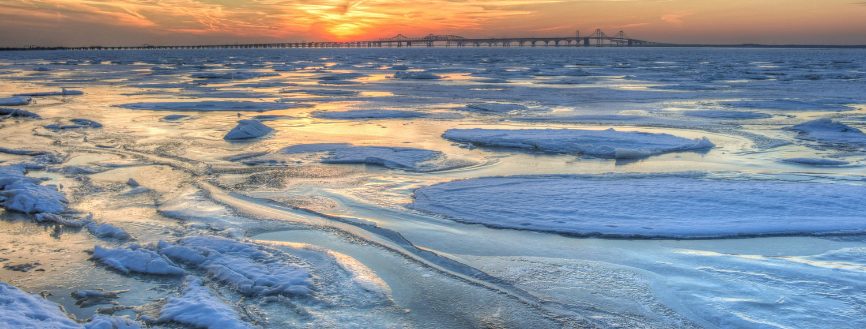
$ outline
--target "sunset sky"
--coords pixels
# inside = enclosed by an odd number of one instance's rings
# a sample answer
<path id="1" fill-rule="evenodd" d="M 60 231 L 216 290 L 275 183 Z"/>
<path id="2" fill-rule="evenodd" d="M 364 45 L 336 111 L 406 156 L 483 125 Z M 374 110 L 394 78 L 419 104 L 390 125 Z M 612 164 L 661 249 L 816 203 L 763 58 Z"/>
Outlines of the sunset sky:
<path id="1" fill-rule="evenodd" d="M 189 44 L 238 43 L 315 40 L 349 40 L 372 39 L 397 35 L 455 34 L 470 37 L 573 35 L 577 29 L 585 34 L 599 27 L 612 34 L 621 29 L 633 37 L 655 41 L 686 43 L 751 43 L 866 44 L 866 0 L 516 0 L 438 0 L 416 1 L 376 0 L 141 0 L 119 1 L 84 0 L 0 0 L 0 46 Z"/>

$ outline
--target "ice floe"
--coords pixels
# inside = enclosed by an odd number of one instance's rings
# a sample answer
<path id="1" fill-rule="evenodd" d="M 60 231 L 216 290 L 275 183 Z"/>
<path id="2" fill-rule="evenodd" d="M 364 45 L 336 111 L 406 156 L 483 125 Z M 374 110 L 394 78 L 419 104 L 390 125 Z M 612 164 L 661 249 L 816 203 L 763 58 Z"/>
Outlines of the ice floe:
<path id="1" fill-rule="evenodd" d="M 352 90 L 330 89 L 286 89 L 281 91 L 283 93 L 302 93 L 314 96 L 354 96 L 359 94 L 359 91 Z"/>
<path id="2" fill-rule="evenodd" d="M 74 129 L 78 129 L 91 128 L 95 129 L 102 128 L 102 124 L 92 120 L 80 118 L 73 119 L 69 119 L 67 123 L 57 123 L 46 125 L 43 127 L 50 130 L 58 131 Z"/>
<path id="3" fill-rule="evenodd" d="M 825 166 L 829 167 L 846 166 L 850 165 L 850 163 L 846 161 L 828 159 L 820 158 L 787 158 L 780 161 L 787 163 L 803 165 L 814 166 Z"/>
<path id="4" fill-rule="evenodd" d="M 320 111 L 312 112 L 311 115 L 316 118 L 349 120 L 356 119 L 401 119 L 426 117 L 425 113 L 401 110 L 352 110 L 350 111 Z"/>
<path id="5" fill-rule="evenodd" d="M 273 132 L 274 130 L 257 120 L 240 120 L 236 126 L 224 136 L 224 140 L 245 140 L 259 138 L 263 137 Z"/>
<path id="6" fill-rule="evenodd" d="M 281 153 L 288 154 L 317 153 L 326 153 L 327 155 L 320 160 L 324 163 L 341 164 L 361 164 L 376 165 L 390 168 L 417 171 L 430 171 L 451 168 L 456 164 L 447 164 L 444 160 L 444 153 L 437 151 L 405 147 L 365 146 L 360 146 L 344 143 L 323 143 L 321 144 L 304 144 L 287 147 L 281 150 Z"/>
<path id="7" fill-rule="evenodd" d="M 825 101 L 806 101 L 786 99 L 777 99 L 773 100 L 747 100 L 722 102 L 721 105 L 734 108 L 740 108 L 761 109 L 787 111 L 847 111 L 852 110 L 852 108 L 840 102 L 831 100 Z"/>
<path id="8" fill-rule="evenodd" d="M 23 118 L 38 119 L 42 118 L 38 114 L 31 112 L 19 109 L 7 108 L 0 108 L 0 120 L 4 117 Z"/>
<path id="9" fill-rule="evenodd" d="M 34 97 L 55 96 L 65 96 L 84 95 L 83 91 L 63 88 L 59 91 L 34 92 L 16 94 L 12 96 L 23 97 Z"/>
<path id="10" fill-rule="evenodd" d="M 59 213 L 64 211 L 67 206 L 67 201 L 64 195 L 53 186 L 49 185 L 40 185 L 40 181 L 25 176 L 26 170 L 23 165 L 9 165 L 7 166 L 0 166 L 0 206 L 8 210 L 26 213 Z"/>
<path id="11" fill-rule="evenodd" d="M 532 176 L 495 177 L 455 181 L 422 188 L 416 191 L 412 208 L 442 215 L 462 222 L 483 224 L 494 227 L 545 231 L 587 236 L 694 238 L 796 234 L 852 233 L 866 231 L 866 220 L 862 215 L 866 208 L 862 200 L 866 187 L 839 183 L 821 183 L 763 180 L 715 179 L 692 174 L 660 175 Z"/>
<path id="12" fill-rule="evenodd" d="M 61 309 L 59 305 L 35 295 L 33 295 L 0 281 L 0 327 L 7 328 L 41 328 L 64 329 L 80 329 L 81 325 L 70 319 Z"/>
<path id="13" fill-rule="evenodd" d="M 242 101 L 200 101 L 198 102 L 149 102 L 122 104 L 117 106 L 123 108 L 135 110 L 172 111 L 249 111 L 261 112 L 272 110 L 280 110 L 307 107 L 312 106 L 308 104 L 285 102 L 264 102 Z"/>
<path id="14" fill-rule="evenodd" d="M 422 71 L 399 71 L 394 74 L 394 78 L 398 79 L 409 80 L 435 80 L 443 78 L 436 74 L 430 72 Z"/>
<path id="15" fill-rule="evenodd" d="M 100 246 L 96 246 L 93 251 L 92 256 L 94 259 L 107 266 L 118 271 L 126 274 L 133 273 L 139 273 L 159 275 L 181 275 L 186 274 L 184 270 L 178 267 L 168 259 L 153 251 L 142 247 L 136 244 L 132 244 L 128 246 L 117 248 L 108 248 Z"/>
<path id="16" fill-rule="evenodd" d="M 689 139 L 666 134 L 618 131 L 613 129 L 601 130 L 553 129 L 527 129 L 515 130 L 493 129 L 477 129 L 451 129 L 446 131 L 442 137 L 452 141 L 486 147 L 507 148 L 549 153 L 576 154 L 602 158 L 621 159 L 637 159 L 666 153 L 690 151 L 707 151 L 715 145 L 705 138 L 695 139 Z"/>
<path id="17" fill-rule="evenodd" d="M 97 315 L 92 318 L 90 322 L 86 323 L 84 326 L 85 329 L 139 329 L 143 328 L 140 324 L 136 322 L 125 317 L 109 316 L 101 315 Z"/>
<path id="18" fill-rule="evenodd" d="M 118 227 L 111 224 L 106 223 L 98 224 L 94 222 L 91 222 L 86 225 L 86 227 L 90 233 L 99 238 L 106 238 L 120 240 L 127 240 L 132 237 L 123 229 Z"/>
<path id="19" fill-rule="evenodd" d="M 526 106 L 520 104 L 500 103 L 473 103 L 465 106 L 462 110 L 475 112 L 488 113 L 496 113 L 500 114 L 507 113 L 518 112 L 527 110 Z"/>
<path id="20" fill-rule="evenodd" d="M 278 76 L 278 74 L 271 72 L 242 71 L 231 71 L 227 72 L 221 71 L 217 71 L 213 72 L 204 72 L 194 73 L 190 76 L 195 79 L 225 80 L 244 80 L 257 78 L 266 77 Z"/>
<path id="21" fill-rule="evenodd" d="M 25 96 L 13 96 L 11 97 L 0 98 L 0 106 L 19 106 L 26 105 L 30 104 L 32 100 L 31 97 Z"/>
<path id="22" fill-rule="evenodd" d="M 185 280 L 183 290 L 180 296 L 170 297 L 165 305 L 161 309 L 158 320 L 162 322 L 173 322 L 188 325 L 196 328 L 219 329 L 243 329 L 252 327 L 240 319 L 238 312 L 212 293 L 204 286 L 199 278 L 191 277 Z"/>
<path id="23" fill-rule="evenodd" d="M 162 121 L 167 121 L 172 122 L 181 121 L 189 118 L 191 116 L 187 115 L 177 114 L 173 114 L 171 115 L 167 115 L 161 118 Z"/>
<path id="24" fill-rule="evenodd" d="M 823 118 L 806 122 L 790 127 L 789 129 L 798 132 L 798 138 L 831 144 L 849 145 L 862 146 L 866 145 L 866 135 L 861 130 L 827 118 Z"/>
<path id="25" fill-rule="evenodd" d="M 757 119 L 764 119 L 771 118 L 773 115 L 758 112 L 742 111 L 720 110 L 693 110 L 682 112 L 686 116 L 695 117 L 699 118 L 720 119 L 744 120 Z"/>

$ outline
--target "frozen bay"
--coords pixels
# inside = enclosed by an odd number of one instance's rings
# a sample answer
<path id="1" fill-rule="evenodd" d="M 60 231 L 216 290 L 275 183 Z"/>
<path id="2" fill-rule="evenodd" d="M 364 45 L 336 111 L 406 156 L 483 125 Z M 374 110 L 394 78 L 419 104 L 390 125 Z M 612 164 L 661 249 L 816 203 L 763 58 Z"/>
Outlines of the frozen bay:
<path id="1" fill-rule="evenodd" d="M 516 49 L 348 49 L 2 52 L 0 60 L 0 178 L 0 285 L 8 302 L 0 306 L 0 324 L 86 326 L 100 321 L 159 327 L 215 327 L 215 319 L 237 328 L 342 327 L 458 328 L 469 327 L 814 328 L 861 328 L 866 326 L 866 217 L 863 206 L 866 199 L 866 51 L 854 49 L 712 49 L 706 48 Z"/>

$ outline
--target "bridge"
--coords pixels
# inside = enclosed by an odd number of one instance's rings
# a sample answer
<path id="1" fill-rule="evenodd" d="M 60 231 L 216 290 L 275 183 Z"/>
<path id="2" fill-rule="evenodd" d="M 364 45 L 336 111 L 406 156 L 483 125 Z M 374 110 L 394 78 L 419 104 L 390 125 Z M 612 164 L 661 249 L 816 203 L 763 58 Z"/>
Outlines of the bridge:
<path id="1" fill-rule="evenodd" d="M 402 48 L 425 47 L 624 47 L 657 46 L 662 44 L 630 38 L 622 30 L 613 35 L 608 35 L 598 28 L 592 33 L 582 37 L 578 31 L 574 36 L 551 37 L 516 37 L 494 38 L 466 38 L 455 35 L 436 35 L 432 34 L 422 37 L 409 37 L 399 34 L 393 37 L 373 40 L 357 41 L 325 41 L 249 44 L 195 45 L 182 46 L 160 45 L 124 46 L 50 47 L 6 48 L 1 50 L 35 50 L 39 49 L 70 50 L 131 50 L 154 49 L 213 49 L 217 48 L 232 49 L 302 48 Z"/>

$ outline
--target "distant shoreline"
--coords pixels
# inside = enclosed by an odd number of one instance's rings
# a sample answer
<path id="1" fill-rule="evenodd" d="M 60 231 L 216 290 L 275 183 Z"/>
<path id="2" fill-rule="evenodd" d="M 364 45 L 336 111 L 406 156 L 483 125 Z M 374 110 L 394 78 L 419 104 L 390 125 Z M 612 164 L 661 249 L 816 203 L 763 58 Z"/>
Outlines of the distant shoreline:
<path id="1" fill-rule="evenodd" d="M 557 47 L 551 46 L 545 46 L 531 47 L 527 46 L 495 47 L 444 47 L 440 46 L 432 47 L 342 47 L 314 47 L 302 48 L 261 46 L 253 44 L 246 45 L 239 44 L 237 45 L 188 45 L 166 46 L 99 46 L 77 47 L 0 47 L 0 52 L 23 51 L 60 51 L 64 50 L 87 51 L 149 50 L 194 50 L 217 49 L 282 49 L 286 50 L 303 49 L 426 49 L 430 48 L 443 49 L 507 49 L 511 48 L 530 49 L 558 49 L 581 48 L 732 48 L 753 49 L 757 48 L 774 49 L 866 49 L 866 44 L 860 45 L 827 45 L 795 44 L 770 45 L 764 44 L 658 44 L 639 46 L 605 46 L 601 47 L 591 46 L 561 46 Z"/>

